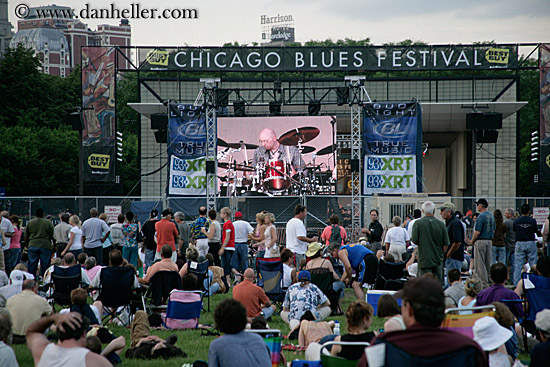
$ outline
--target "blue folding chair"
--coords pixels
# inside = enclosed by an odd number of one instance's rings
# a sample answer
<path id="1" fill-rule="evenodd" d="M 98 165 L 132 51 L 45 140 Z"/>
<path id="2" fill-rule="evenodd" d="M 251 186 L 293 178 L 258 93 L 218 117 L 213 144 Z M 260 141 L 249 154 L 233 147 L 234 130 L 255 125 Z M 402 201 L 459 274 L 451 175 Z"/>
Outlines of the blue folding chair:
<path id="1" fill-rule="evenodd" d="M 188 291 L 174 290 L 170 293 L 166 313 L 163 319 L 163 324 L 166 328 L 175 329 L 197 328 L 198 327 L 202 306 L 201 293 L 197 291 Z"/>
<path id="2" fill-rule="evenodd" d="M 262 287 L 264 291 L 273 304 L 275 304 L 281 309 L 286 293 L 282 286 L 283 278 L 283 264 L 280 258 L 257 258 L 257 282 L 258 286 Z"/>
<path id="3" fill-rule="evenodd" d="M 207 305 L 208 303 L 207 309 L 209 313 L 210 310 L 210 298 L 209 294 L 210 288 L 210 281 L 206 282 L 206 287 L 204 280 L 208 278 L 208 270 L 209 262 L 210 261 L 206 260 L 202 262 L 188 261 L 188 272 L 197 275 L 197 289 L 203 291 L 202 297 L 206 296 L 208 298 Z"/>

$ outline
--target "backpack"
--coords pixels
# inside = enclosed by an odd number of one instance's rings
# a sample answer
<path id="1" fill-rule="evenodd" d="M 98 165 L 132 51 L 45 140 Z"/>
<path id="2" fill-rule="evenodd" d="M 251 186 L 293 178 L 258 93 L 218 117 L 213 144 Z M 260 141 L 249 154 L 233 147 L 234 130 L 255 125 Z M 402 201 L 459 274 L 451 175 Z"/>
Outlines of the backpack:
<path id="1" fill-rule="evenodd" d="M 340 245 L 342 244 L 342 239 L 340 231 L 340 227 L 337 225 L 332 225 L 331 231 L 331 235 L 329 241 L 329 245 L 337 244 Z"/>

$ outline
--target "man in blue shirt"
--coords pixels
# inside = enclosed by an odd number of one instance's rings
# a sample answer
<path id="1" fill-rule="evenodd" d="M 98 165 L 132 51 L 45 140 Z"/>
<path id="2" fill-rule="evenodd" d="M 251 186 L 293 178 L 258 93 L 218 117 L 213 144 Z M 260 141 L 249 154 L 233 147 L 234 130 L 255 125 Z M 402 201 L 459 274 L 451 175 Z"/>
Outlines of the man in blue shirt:
<path id="1" fill-rule="evenodd" d="M 488 276 L 492 258 L 492 240 L 494 236 L 495 224 L 495 220 L 493 214 L 487 210 L 488 206 L 488 200 L 481 198 L 475 202 L 478 212 L 480 213 L 475 223 L 474 232 L 470 245 L 474 246 L 474 264 L 475 270 L 482 283 L 483 288 L 486 288 L 490 285 Z"/>
<path id="2" fill-rule="evenodd" d="M 520 210 L 521 216 L 515 220 L 514 219 L 513 227 L 515 234 L 516 245 L 514 259 L 514 272 L 513 283 L 516 285 L 521 278 L 521 274 L 526 257 L 531 267 L 537 262 L 537 249 L 535 235 L 541 235 L 537 225 L 536 220 L 530 217 L 530 206 L 526 203 L 521 206 Z"/>

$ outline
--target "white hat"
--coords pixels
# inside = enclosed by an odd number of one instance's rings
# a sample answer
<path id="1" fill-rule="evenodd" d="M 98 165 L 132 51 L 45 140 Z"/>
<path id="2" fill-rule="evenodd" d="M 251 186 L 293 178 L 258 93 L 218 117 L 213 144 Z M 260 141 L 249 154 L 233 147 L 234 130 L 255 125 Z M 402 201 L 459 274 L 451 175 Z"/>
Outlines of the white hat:
<path id="1" fill-rule="evenodd" d="M 418 263 L 412 263 L 407 269 L 408 274 L 412 277 L 416 277 L 417 276 L 418 268 Z"/>
<path id="2" fill-rule="evenodd" d="M 13 270 L 10 275 L 11 284 L 22 284 L 26 278 L 25 273 L 25 272 L 18 270 Z"/>
<path id="3" fill-rule="evenodd" d="M 546 333 L 550 333 L 550 309 L 544 309 L 536 314 L 535 325 L 538 329 Z"/>
<path id="4" fill-rule="evenodd" d="M 479 344 L 484 351 L 492 351 L 497 349 L 512 337 L 513 333 L 512 331 L 498 324 L 498 323 L 494 317 L 486 316 L 476 321 L 473 327 L 474 340 Z"/>

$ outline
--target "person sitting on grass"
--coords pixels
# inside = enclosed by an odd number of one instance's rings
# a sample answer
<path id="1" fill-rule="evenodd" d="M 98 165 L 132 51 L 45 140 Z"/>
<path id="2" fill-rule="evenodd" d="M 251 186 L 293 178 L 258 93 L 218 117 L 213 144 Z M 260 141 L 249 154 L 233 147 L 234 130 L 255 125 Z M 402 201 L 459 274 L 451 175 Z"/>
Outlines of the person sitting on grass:
<path id="1" fill-rule="evenodd" d="M 102 351 L 102 342 L 98 336 L 91 336 L 87 337 L 87 341 L 86 348 L 93 352 L 97 354 L 105 357 L 114 366 L 120 364 L 122 361 L 120 357 L 125 347 L 126 340 L 123 336 L 113 339 Z"/>
<path id="2" fill-rule="evenodd" d="M 245 307 L 238 301 L 234 299 L 226 299 L 218 305 L 214 311 L 214 318 L 216 329 L 225 334 L 211 342 L 208 353 L 208 363 L 209 367 L 229 367 L 240 366 L 271 367 L 271 357 L 270 352 L 267 346 L 259 335 L 252 333 L 248 333 L 244 331 L 247 324 L 247 312 Z"/>
<path id="3" fill-rule="evenodd" d="M 351 342 L 369 342 L 376 336 L 372 331 L 367 331 L 371 324 L 374 311 L 372 306 L 364 301 L 355 301 L 347 308 L 346 315 L 348 330 L 348 334 L 336 337 L 334 341 Z M 350 360 L 358 360 L 361 356 L 365 346 L 346 346 L 334 345 L 331 350 L 331 354 Z"/>
<path id="4" fill-rule="evenodd" d="M 386 294 L 381 296 L 378 300 L 377 309 L 377 316 L 386 320 L 384 323 L 384 331 L 386 332 L 400 330 L 405 330 L 406 328 L 401 311 L 400 307 L 396 299 L 393 295 Z"/>

